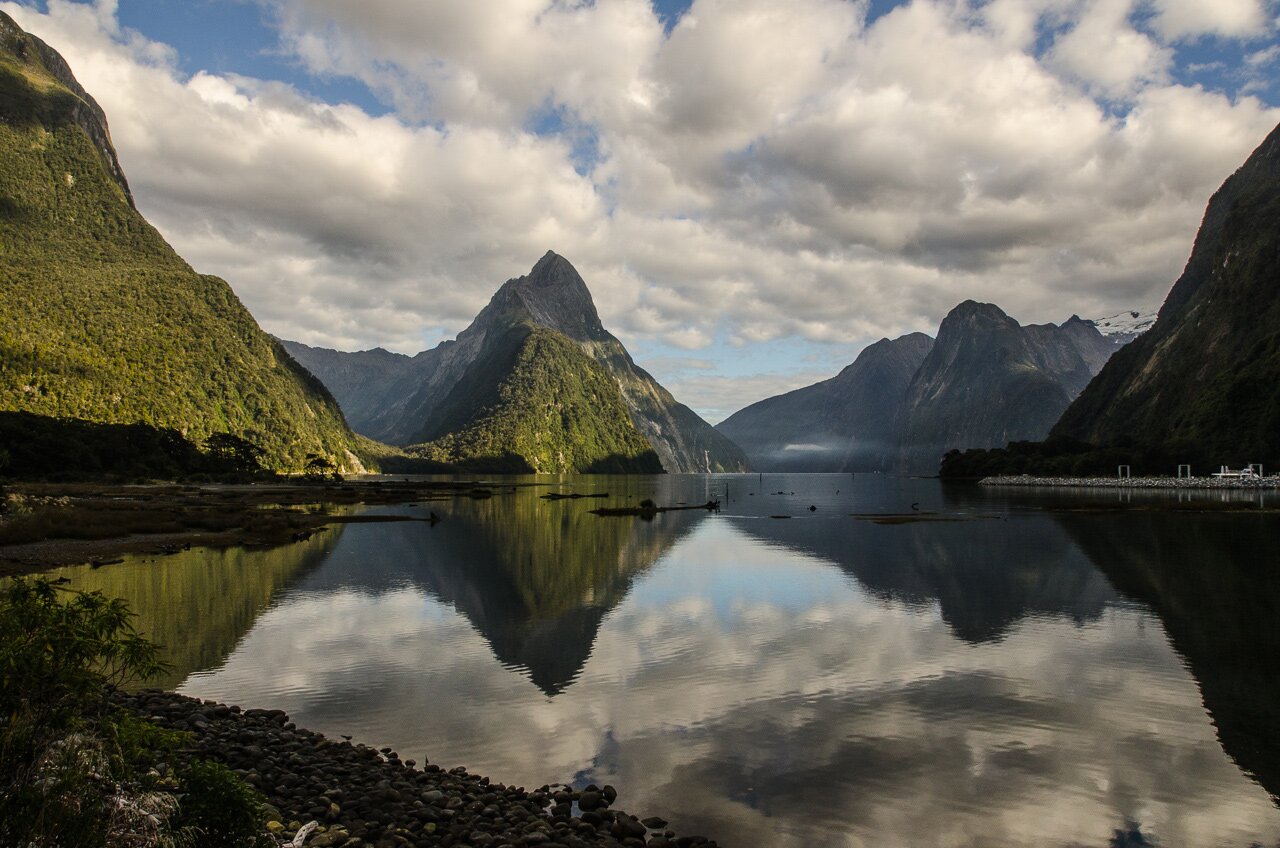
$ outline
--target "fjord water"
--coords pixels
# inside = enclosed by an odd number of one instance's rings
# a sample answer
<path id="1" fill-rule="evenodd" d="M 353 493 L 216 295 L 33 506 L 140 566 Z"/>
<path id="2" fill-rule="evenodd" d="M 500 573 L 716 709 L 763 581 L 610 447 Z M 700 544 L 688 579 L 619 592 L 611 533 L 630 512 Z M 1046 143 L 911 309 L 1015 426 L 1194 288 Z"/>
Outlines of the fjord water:
<path id="1" fill-rule="evenodd" d="M 629 812 L 662 815 L 681 833 L 704 833 L 736 846 L 888 845 L 1249 845 L 1280 840 L 1280 686 L 1280 590 L 1273 570 L 1280 517 L 1263 511 L 1186 511 L 1176 496 L 986 490 L 874 474 L 504 478 L 538 487 L 496 488 L 491 499 L 455 498 L 373 509 L 441 521 L 336 526 L 301 544 L 264 551 L 193 552 L 65 573 L 77 584 L 127 598 L 176 665 L 169 683 L 190 696 L 286 710 L 298 724 L 450 767 L 460 764 L 499 781 L 533 787 L 552 782 L 614 784 Z M 596 505 L 699 503 L 719 496 L 722 512 L 673 511 L 648 519 L 591 516 Z M 608 492 L 608 499 L 544 500 L 547 491 Z M 1244 506 L 1272 506 L 1251 494 Z"/>

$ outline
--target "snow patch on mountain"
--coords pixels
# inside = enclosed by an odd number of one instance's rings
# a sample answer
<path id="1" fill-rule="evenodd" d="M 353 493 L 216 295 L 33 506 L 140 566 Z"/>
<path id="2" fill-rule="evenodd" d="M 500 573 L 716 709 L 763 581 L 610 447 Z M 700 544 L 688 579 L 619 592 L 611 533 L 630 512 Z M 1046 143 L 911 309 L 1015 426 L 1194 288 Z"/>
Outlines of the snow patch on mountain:
<path id="1" fill-rule="evenodd" d="M 1157 311 L 1140 311 L 1132 310 L 1101 318 L 1088 319 L 1103 335 L 1115 340 L 1118 345 L 1126 344 L 1136 338 L 1154 325 L 1157 317 Z"/>

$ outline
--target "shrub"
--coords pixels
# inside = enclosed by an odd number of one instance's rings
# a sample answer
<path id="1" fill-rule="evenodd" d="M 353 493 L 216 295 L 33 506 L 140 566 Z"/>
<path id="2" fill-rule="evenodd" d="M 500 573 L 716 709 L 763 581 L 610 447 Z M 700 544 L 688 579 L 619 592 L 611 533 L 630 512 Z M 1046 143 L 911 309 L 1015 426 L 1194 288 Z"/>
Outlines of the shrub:
<path id="1" fill-rule="evenodd" d="M 145 797 L 121 779 L 126 773 L 114 765 L 98 729 L 108 722 L 105 688 L 153 675 L 163 668 L 154 645 L 135 632 L 126 604 L 95 593 L 69 592 L 50 580 L 16 580 L 0 588 L 0 788 L 0 843 L 30 845 L 160 844 L 111 838 L 113 829 L 144 821 L 162 830 L 166 801 Z"/>
<path id="2" fill-rule="evenodd" d="M 120 686 L 155 675 L 164 669 L 156 646 L 136 632 L 132 624 L 133 615 L 122 600 L 105 598 L 101 593 L 68 592 L 48 579 L 13 580 L 0 591 L 0 716 L 0 729 L 9 734 L 23 724 L 55 734 L 67 728 L 73 719 L 102 707 L 105 686 Z"/>
<path id="3" fill-rule="evenodd" d="M 179 749 L 187 734 L 165 730 L 138 716 L 109 707 L 108 689 L 152 676 L 164 668 L 155 645 L 136 632 L 126 603 L 95 593 L 73 592 L 47 579 L 15 580 L 0 588 L 0 845 L 20 845 L 29 848 L 115 848 L 257 848 L 271 844 L 263 830 L 264 800 L 225 766 L 196 760 L 182 763 Z M 159 765 L 176 760 L 180 763 L 172 772 Z"/>
<path id="4" fill-rule="evenodd" d="M 263 828 L 266 817 L 266 800 L 227 767 L 217 762 L 196 760 L 183 769 L 179 776 L 180 808 L 174 824 L 193 833 L 196 845 L 217 848 L 232 846 L 236 848 L 264 848 L 275 845 Z"/>

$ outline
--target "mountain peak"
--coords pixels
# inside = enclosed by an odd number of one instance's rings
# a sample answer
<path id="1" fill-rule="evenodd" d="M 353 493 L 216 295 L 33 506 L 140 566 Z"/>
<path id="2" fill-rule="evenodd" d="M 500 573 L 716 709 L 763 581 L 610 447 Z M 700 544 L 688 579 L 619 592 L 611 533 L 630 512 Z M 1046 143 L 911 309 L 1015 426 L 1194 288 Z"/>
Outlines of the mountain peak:
<path id="1" fill-rule="evenodd" d="M 1004 311 L 994 304 L 980 302 L 969 299 L 962 302 L 952 309 L 947 317 L 967 318 L 980 317 L 1003 319 L 1008 317 Z"/>
<path id="2" fill-rule="evenodd" d="M 577 341 L 604 340 L 610 337 L 604 329 L 586 283 L 567 259 L 549 250 L 533 267 L 528 275 L 508 280 L 499 290 L 477 320 L 486 317 L 487 321 L 502 316 L 507 320 L 528 320 L 535 324 L 558 331 Z"/>
<path id="3" fill-rule="evenodd" d="M 972 300 L 965 300 L 950 311 L 944 318 L 939 327 L 939 342 L 945 341 L 944 336 L 949 335 L 948 330 L 954 331 L 962 329 L 968 330 L 992 330 L 1002 328 L 1015 328 L 1019 325 L 999 307 L 993 304 L 979 302 Z"/>
<path id="4" fill-rule="evenodd" d="M 562 271 L 566 269 L 571 272 L 576 273 L 576 271 L 568 260 L 554 251 L 549 249 L 535 264 L 529 276 L 537 276 L 542 273 L 547 273 L 557 269 Z"/>

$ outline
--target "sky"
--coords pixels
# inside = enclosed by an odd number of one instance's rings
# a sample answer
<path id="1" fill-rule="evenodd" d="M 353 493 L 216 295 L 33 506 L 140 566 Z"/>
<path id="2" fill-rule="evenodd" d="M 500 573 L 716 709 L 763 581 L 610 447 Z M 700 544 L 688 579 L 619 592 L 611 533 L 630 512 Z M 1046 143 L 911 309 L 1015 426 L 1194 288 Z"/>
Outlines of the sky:
<path id="1" fill-rule="evenodd" d="M 197 270 L 225 278 L 267 331 L 284 338 L 346 351 L 382 347 L 411 354 L 457 335 L 505 280 L 525 274 L 549 248 L 568 258 L 585 278 L 605 324 L 658 380 L 712 423 L 754 401 L 832 376 L 878 338 L 935 329 L 947 312 L 966 298 L 995 303 L 1026 324 L 1158 308 L 1181 269 L 1210 195 L 1280 121 L 1280 0 L 400 0 L 0 0 L 0 8 L 59 51 L 103 108 L 140 210 Z"/>

